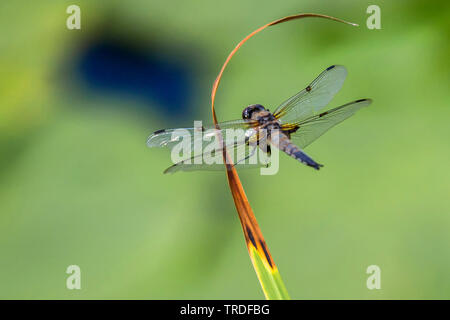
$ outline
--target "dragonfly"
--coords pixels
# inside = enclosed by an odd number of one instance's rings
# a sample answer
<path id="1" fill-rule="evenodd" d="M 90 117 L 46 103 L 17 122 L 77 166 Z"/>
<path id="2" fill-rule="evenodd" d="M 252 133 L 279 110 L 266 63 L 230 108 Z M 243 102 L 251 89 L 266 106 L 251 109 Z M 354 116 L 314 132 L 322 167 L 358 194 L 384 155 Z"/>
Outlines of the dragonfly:
<path id="1" fill-rule="evenodd" d="M 259 104 L 254 104 L 245 108 L 242 113 L 242 119 L 227 121 L 219 123 L 218 127 L 212 126 L 208 128 L 201 127 L 202 133 L 209 132 L 213 129 L 219 130 L 222 141 L 227 141 L 226 136 L 229 129 L 244 130 L 245 134 L 239 139 L 228 144 L 224 142 L 213 151 L 224 151 L 231 152 L 235 149 L 243 146 L 247 148 L 241 159 L 233 163 L 237 167 L 256 167 L 241 163 L 252 156 L 258 146 L 264 146 L 263 151 L 270 156 L 272 146 L 303 164 L 318 170 L 324 166 L 314 160 L 302 150 L 305 148 L 331 128 L 353 115 L 360 109 L 371 104 L 372 99 L 359 99 L 331 109 L 325 110 L 329 103 L 342 87 L 347 74 L 346 68 L 341 65 L 332 65 L 324 70 L 320 75 L 302 90 L 282 103 L 272 112 Z M 172 173 L 180 171 L 213 170 L 224 170 L 224 164 L 210 164 L 209 158 L 215 156 L 215 152 L 204 153 L 197 155 L 190 155 L 166 169 L 163 173 Z M 148 147 L 172 147 L 177 143 L 187 134 L 193 136 L 199 128 L 185 128 L 179 133 L 180 129 L 164 129 L 156 131 L 148 137 L 147 143 Z M 191 139 L 191 149 L 198 143 L 202 146 L 206 143 L 200 134 L 200 138 Z M 195 158 L 200 158 L 205 161 L 200 162 Z"/>

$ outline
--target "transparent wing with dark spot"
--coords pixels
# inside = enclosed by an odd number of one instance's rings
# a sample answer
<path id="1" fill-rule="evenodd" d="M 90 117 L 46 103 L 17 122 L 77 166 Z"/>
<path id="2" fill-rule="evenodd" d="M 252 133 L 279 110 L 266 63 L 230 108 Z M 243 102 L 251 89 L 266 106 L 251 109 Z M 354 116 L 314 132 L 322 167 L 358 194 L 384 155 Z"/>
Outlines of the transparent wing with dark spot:
<path id="1" fill-rule="evenodd" d="M 372 101 L 371 99 L 360 99 L 335 108 L 303 120 L 295 124 L 299 128 L 296 132 L 291 135 L 291 140 L 301 148 L 305 148 L 307 146 L 331 128 L 346 119 L 350 117 L 363 107 L 370 105 Z M 294 124 L 289 124 L 290 127 Z"/>
<path id="2" fill-rule="evenodd" d="M 216 128 L 213 125 L 208 127 L 185 128 L 165 129 L 156 131 L 148 137 L 147 142 L 148 147 L 167 147 L 171 148 L 185 139 L 189 138 L 191 141 L 191 151 L 195 148 L 204 148 L 216 134 L 213 130 Z M 235 120 L 231 121 L 223 122 L 218 125 L 225 142 L 227 137 L 227 129 L 241 129 L 246 130 L 254 125 L 253 121 L 239 120 Z"/>
<path id="3" fill-rule="evenodd" d="M 326 106 L 332 99 L 337 92 L 341 89 L 347 74 L 346 67 L 339 65 L 333 65 L 324 70 L 311 84 L 301 91 L 284 102 L 275 110 L 274 115 L 279 119 L 281 123 L 297 122 L 307 118 L 316 114 Z"/>

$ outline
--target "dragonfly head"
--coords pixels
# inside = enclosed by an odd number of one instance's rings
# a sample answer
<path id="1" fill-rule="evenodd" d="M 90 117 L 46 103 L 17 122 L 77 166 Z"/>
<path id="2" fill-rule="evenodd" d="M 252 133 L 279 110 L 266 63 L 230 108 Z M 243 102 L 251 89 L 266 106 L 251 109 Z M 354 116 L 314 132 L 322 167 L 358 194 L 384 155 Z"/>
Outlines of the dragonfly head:
<path id="1" fill-rule="evenodd" d="M 245 120 L 251 119 L 253 113 L 256 112 L 260 112 L 266 110 L 262 105 L 258 104 L 253 104 L 255 105 L 251 105 L 245 108 L 242 113 L 242 118 Z"/>

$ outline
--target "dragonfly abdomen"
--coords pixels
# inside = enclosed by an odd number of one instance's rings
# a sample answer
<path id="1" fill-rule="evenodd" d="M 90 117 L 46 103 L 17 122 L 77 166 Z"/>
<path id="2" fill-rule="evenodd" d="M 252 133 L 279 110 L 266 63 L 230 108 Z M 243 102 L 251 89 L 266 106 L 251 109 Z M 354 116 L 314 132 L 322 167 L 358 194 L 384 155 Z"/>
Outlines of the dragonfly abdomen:
<path id="1" fill-rule="evenodd" d="M 293 143 L 290 140 L 286 135 L 282 134 L 279 139 L 278 148 L 295 159 L 306 165 L 314 168 L 318 171 L 323 165 L 319 164 L 312 159 Z"/>

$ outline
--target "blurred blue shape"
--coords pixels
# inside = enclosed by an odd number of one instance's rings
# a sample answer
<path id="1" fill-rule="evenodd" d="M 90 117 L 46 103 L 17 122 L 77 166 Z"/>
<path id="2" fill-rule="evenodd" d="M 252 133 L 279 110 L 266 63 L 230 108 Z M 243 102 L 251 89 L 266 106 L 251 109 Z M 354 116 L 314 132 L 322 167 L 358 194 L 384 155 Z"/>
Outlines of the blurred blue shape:
<path id="1" fill-rule="evenodd" d="M 187 65 L 181 63 L 173 57 L 159 53 L 151 52 L 124 44 L 101 40 L 90 44 L 80 55 L 78 61 L 75 66 L 79 73 L 82 81 L 86 83 L 89 88 L 105 94 L 118 94 L 135 97 L 143 100 L 148 108 L 157 106 L 168 114 L 181 116 L 188 112 L 192 96 L 191 91 L 194 79 Z"/>

